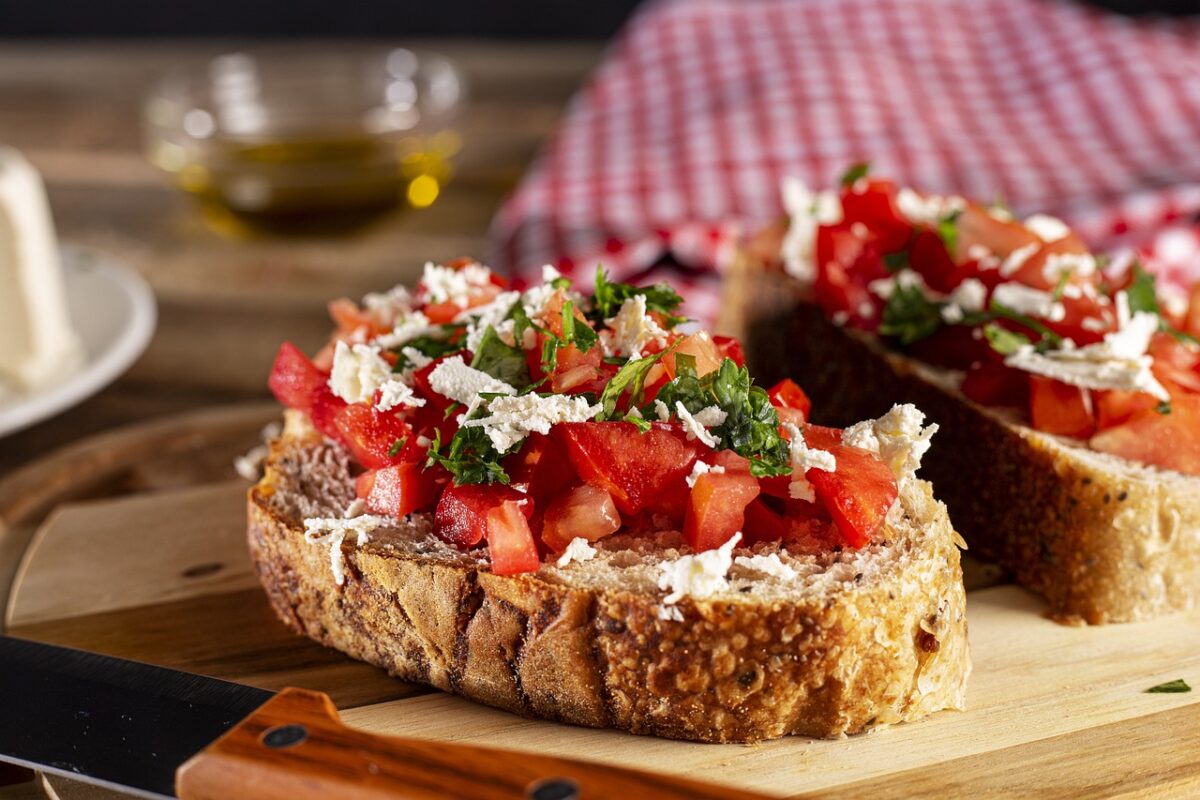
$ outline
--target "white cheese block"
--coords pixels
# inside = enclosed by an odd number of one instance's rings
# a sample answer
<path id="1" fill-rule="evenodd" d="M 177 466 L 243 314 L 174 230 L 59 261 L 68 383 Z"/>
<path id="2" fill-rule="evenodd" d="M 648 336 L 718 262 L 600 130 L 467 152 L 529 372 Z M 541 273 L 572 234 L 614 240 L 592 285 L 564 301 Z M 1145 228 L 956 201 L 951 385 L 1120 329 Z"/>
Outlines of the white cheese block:
<path id="1" fill-rule="evenodd" d="M 57 242 L 44 189 L 39 175 L 17 150 L 0 146 L 0 383 L 20 391 L 29 391 L 56 381 L 80 364 L 82 351 L 79 340 L 70 323 Z"/>

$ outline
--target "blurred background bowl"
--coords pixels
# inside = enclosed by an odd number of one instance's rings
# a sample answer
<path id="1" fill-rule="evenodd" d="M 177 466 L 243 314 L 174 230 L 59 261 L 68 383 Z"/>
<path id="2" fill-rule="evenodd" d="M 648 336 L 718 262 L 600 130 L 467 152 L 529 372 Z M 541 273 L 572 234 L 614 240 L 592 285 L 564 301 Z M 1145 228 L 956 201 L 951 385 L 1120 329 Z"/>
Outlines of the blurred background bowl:
<path id="1" fill-rule="evenodd" d="M 168 74 L 152 90 L 143 106 L 146 156 L 180 188 L 198 198 L 213 218 L 256 227 L 294 232 L 358 224 L 402 203 L 419 209 L 433 204 L 452 172 L 452 160 L 462 143 L 454 122 L 465 101 L 465 85 L 460 70 L 444 56 L 397 47 L 350 47 L 333 50 L 268 49 L 254 52 L 232 52 Z"/>

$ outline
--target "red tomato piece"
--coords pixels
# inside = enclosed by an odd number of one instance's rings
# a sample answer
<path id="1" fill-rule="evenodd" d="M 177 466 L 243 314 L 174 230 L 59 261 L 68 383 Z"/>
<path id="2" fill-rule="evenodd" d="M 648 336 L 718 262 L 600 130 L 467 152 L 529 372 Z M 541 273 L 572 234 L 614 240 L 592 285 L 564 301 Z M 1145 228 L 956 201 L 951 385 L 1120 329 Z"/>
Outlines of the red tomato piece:
<path id="1" fill-rule="evenodd" d="M 369 511 L 374 514 L 401 518 L 413 512 L 422 510 L 437 503 L 449 478 L 448 473 L 437 467 L 424 470 L 419 462 L 405 462 L 361 474 L 356 481 L 356 496 L 364 500 Z"/>
<path id="2" fill-rule="evenodd" d="M 965 271 L 957 265 L 947 250 L 941 237 L 931 230 L 926 229 L 917 234 L 909 251 L 909 265 L 921 275 L 933 290 L 947 294 L 960 284 L 966 275 Z"/>
<path id="3" fill-rule="evenodd" d="M 339 337 L 348 337 L 362 328 L 370 338 L 387 333 L 391 330 L 390 326 L 382 323 L 360 309 L 358 305 L 351 300 L 343 297 L 332 301 L 328 304 L 328 311 L 331 317 L 338 327 Z"/>
<path id="4" fill-rule="evenodd" d="M 744 527 L 745 507 L 761 493 L 757 480 L 747 473 L 726 472 L 720 473 L 710 472 L 698 476 L 692 489 L 684 524 L 684 539 L 694 550 L 701 551 L 718 548 Z"/>
<path id="5" fill-rule="evenodd" d="M 329 377 L 328 373 L 317 368 L 300 349 L 290 342 L 284 342 L 280 347 L 272 367 L 268 382 L 268 386 L 279 402 L 289 408 L 308 412 L 311 407 L 313 397 L 317 390 L 326 386 Z"/>
<path id="6" fill-rule="evenodd" d="M 976 363 L 987 361 L 998 361 L 999 357 L 984 339 L 976 339 L 972 327 L 960 325 L 953 325 L 940 328 L 930 336 L 914 343 L 908 347 L 908 352 L 918 359 L 935 365 L 958 370 L 966 370 Z"/>
<path id="7" fill-rule="evenodd" d="M 812 487 L 817 500 L 828 511 L 845 546 L 857 548 L 868 544 L 875 533 L 882 525 L 888 511 L 897 498 L 898 490 L 894 474 L 876 455 L 860 449 L 837 444 L 821 448 L 830 450 L 836 461 L 836 470 L 832 472 L 815 469 L 808 470 L 805 475 Z"/>
<path id="8" fill-rule="evenodd" d="M 680 338 L 673 350 L 662 357 L 661 362 L 671 380 L 677 375 L 676 364 L 676 356 L 680 354 L 690 355 L 694 358 L 697 376 L 701 377 L 720 368 L 724 360 L 724 356 L 720 352 L 713 338 L 707 332 L 702 331 Z"/>
<path id="9" fill-rule="evenodd" d="M 840 313 L 849 315 L 848 321 L 860 326 L 875 319 L 875 298 L 867 288 L 868 282 L 887 275 L 879 252 L 875 246 L 856 235 L 849 223 L 844 222 L 831 226 L 818 227 L 815 249 L 817 272 L 813 287 L 815 298 L 829 316 Z"/>
<path id="10" fill-rule="evenodd" d="M 800 412 L 804 421 L 808 418 L 811 407 L 811 401 L 801 387 L 790 379 L 783 379 L 768 390 L 768 395 L 772 404 L 777 409 L 790 409 Z"/>
<path id="11" fill-rule="evenodd" d="M 336 425 L 336 419 L 338 415 L 347 405 L 345 401 L 334 395 L 327 386 L 321 385 L 314 393 L 308 413 L 313 426 L 323 434 L 333 439 L 340 439 L 340 433 Z"/>
<path id="12" fill-rule="evenodd" d="M 960 389 L 966 397 L 983 405 L 1024 407 L 1028 404 L 1029 392 L 1028 374 L 998 362 L 983 362 L 972 367 L 966 374 Z"/>
<path id="13" fill-rule="evenodd" d="M 487 513 L 504 502 L 516 502 L 527 517 L 533 514 L 534 500 L 503 484 L 468 484 L 460 486 L 449 485 L 444 491 L 438 503 L 435 515 L 435 533 L 445 540 L 461 547 L 471 547 L 483 541 L 487 532 Z"/>
<path id="14" fill-rule="evenodd" d="M 1193 336 L 1200 337 L 1200 282 L 1198 282 L 1191 288 L 1190 300 L 1187 313 L 1182 324 L 1182 329 Z"/>
<path id="15" fill-rule="evenodd" d="M 1051 434 L 1081 438 L 1087 438 L 1096 431 L 1096 420 L 1089 391 L 1038 375 L 1030 375 L 1030 421 L 1033 428 Z"/>
<path id="16" fill-rule="evenodd" d="M 611 496 L 602 488 L 588 484 L 582 484 L 557 495 L 546 508 L 543 521 L 542 540 L 554 552 L 562 551 L 577 536 L 592 542 L 616 532 L 621 526 L 621 517 Z"/>
<path id="17" fill-rule="evenodd" d="M 983 207 L 974 203 L 970 203 L 955 221 L 956 232 L 956 250 L 954 257 L 956 262 L 962 263 L 970 259 L 969 252 L 976 246 L 984 248 L 998 258 L 1002 259 L 1022 247 L 1039 242 L 1039 238 L 1017 221 L 997 219 Z"/>
<path id="18" fill-rule="evenodd" d="M 1115 391 L 1100 391 L 1092 390 L 1097 429 L 1102 430 L 1124 423 L 1139 412 L 1155 408 L 1159 401 L 1153 396 L 1143 392 Z"/>
<path id="19" fill-rule="evenodd" d="M 533 534 L 520 501 L 504 501 L 489 510 L 486 517 L 486 532 L 492 572 L 498 575 L 510 575 L 536 571 L 542 563 Z"/>
<path id="20" fill-rule="evenodd" d="M 1109 453 L 1132 460 L 1195 475 L 1200 475 L 1200 397 L 1187 393 L 1180 393 L 1172 397 L 1170 413 L 1162 414 L 1153 409 L 1137 412 L 1124 423 L 1100 432 L 1090 439 L 1090 446 L 1097 451 Z"/>
<path id="21" fill-rule="evenodd" d="M 562 446 L 548 435 L 532 433 L 518 452 L 505 458 L 503 466 L 510 477 L 510 487 L 533 496 L 540 502 L 576 480 L 574 469 Z"/>
<path id="22" fill-rule="evenodd" d="M 634 515 L 651 505 L 672 485 L 682 483 L 703 448 L 700 443 L 687 441 L 684 434 L 671 425 L 657 422 L 643 434 L 631 423 L 615 422 L 585 422 L 556 425 L 552 432 L 563 445 L 578 475 L 586 482 L 604 489 L 611 494 L 622 515 Z"/>
<path id="23" fill-rule="evenodd" d="M 347 404 L 334 416 L 333 423 L 339 434 L 339 438 L 347 447 L 358 462 L 368 469 L 377 469 L 402 462 L 419 460 L 423 453 L 410 426 L 393 414 L 386 412 L 380 412 L 365 404 Z M 391 451 L 397 440 L 404 440 L 404 444 L 393 455 Z"/>
<path id="24" fill-rule="evenodd" d="M 1085 244 L 1074 234 L 1069 234 L 1065 237 L 1042 245 L 1033 255 L 1029 257 L 1010 278 L 1031 287 L 1047 291 L 1054 289 L 1058 281 L 1057 277 L 1048 277 L 1044 271 L 1048 260 L 1052 255 L 1075 254 L 1085 254 L 1089 252 Z M 1075 274 L 1070 280 L 1071 283 L 1084 283 L 1091 282 L 1092 278 Z"/>
<path id="25" fill-rule="evenodd" d="M 781 515 L 772 510 L 759 496 L 752 501 L 745 507 L 743 532 L 744 536 L 744 544 L 750 544 L 758 542 L 783 540 L 790 528 Z"/>
<path id="26" fill-rule="evenodd" d="M 863 223 L 876 238 L 881 252 L 890 253 L 903 249 L 912 237 L 913 225 L 901 212 L 897 203 L 897 187 L 890 181 L 873 179 L 866 181 L 865 187 L 851 186 L 843 190 L 841 198 L 845 222 L 849 224 Z"/>
<path id="27" fill-rule="evenodd" d="M 727 358 L 731 359 L 740 367 L 745 366 L 745 357 L 742 343 L 737 339 L 733 337 L 715 335 L 711 338 L 721 359 Z"/>

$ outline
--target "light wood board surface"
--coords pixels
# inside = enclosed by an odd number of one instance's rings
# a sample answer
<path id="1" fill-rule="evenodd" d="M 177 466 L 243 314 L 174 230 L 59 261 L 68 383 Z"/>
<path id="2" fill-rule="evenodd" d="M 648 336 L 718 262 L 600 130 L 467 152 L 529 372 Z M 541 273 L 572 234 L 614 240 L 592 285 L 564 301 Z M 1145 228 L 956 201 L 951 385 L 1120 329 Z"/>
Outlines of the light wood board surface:
<path id="1" fill-rule="evenodd" d="M 1042 618 L 1040 601 L 1014 585 L 992 585 L 969 592 L 969 624 L 974 663 L 966 713 L 946 712 L 924 721 L 834 742 L 794 738 L 755 746 L 691 744 L 528 720 L 422 687 L 404 684 L 289 633 L 272 615 L 250 572 L 240 525 L 245 484 L 230 479 L 229 469 L 215 469 L 172 484 L 115 489 L 98 499 L 67 499 L 36 525 L 11 594 L 6 620 L 10 633 L 196 671 L 273 689 L 294 685 L 330 692 L 349 724 L 376 731 L 490 745 L 606 761 L 791 797 L 1200 797 L 1200 694 L 1146 694 L 1145 688 L 1180 677 L 1200 686 L 1200 614 L 1182 615 L 1143 624 L 1085 628 L 1064 627 Z M 239 430 L 247 450 L 266 408 L 260 407 L 208 413 L 209 436 L 193 436 L 199 448 Z M 121 452 L 143 452 L 164 429 L 132 429 L 107 445 Z M 70 797 L 73 786 L 59 784 L 59 796 Z M 174 460 L 188 460 L 187 452 L 175 450 Z M 197 426 L 195 416 L 179 425 Z"/>

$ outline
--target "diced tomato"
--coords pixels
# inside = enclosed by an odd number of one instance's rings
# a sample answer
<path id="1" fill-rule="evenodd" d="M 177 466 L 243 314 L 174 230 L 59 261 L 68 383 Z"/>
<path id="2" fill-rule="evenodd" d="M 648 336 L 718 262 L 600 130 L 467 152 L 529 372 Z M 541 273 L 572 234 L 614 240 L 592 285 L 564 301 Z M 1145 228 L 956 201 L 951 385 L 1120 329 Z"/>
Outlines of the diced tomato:
<path id="1" fill-rule="evenodd" d="M 434 325 L 450 323 L 460 314 L 466 309 L 453 302 L 447 301 L 440 303 L 427 305 L 423 307 L 422 311 L 428 319 L 430 323 Z"/>
<path id="2" fill-rule="evenodd" d="M 788 409 L 799 411 L 802 416 L 802 421 L 806 421 L 809 415 L 811 407 L 811 401 L 800 386 L 790 379 L 784 379 L 776 384 L 767 391 L 772 404 L 777 409 Z"/>
<path id="3" fill-rule="evenodd" d="M 998 362 L 984 362 L 974 366 L 967 371 L 960 389 L 966 397 L 983 405 L 1024 407 L 1028 404 L 1029 392 L 1028 374 Z"/>
<path id="4" fill-rule="evenodd" d="M 614 422 L 560 423 L 552 432 L 564 446 L 577 474 L 586 482 L 604 489 L 610 493 L 622 515 L 633 515 L 648 507 L 673 484 L 682 483 L 703 448 L 699 442 L 689 442 L 675 426 L 655 422 L 649 431 L 642 433 L 632 423 Z"/>
<path id="5" fill-rule="evenodd" d="M 701 377 L 720 368 L 724 360 L 724 356 L 720 352 L 713 338 L 707 332 L 701 331 L 680 339 L 672 351 L 663 356 L 661 362 L 671 380 L 677 375 L 676 362 L 677 355 L 691 355 L 694 359 L 697 376 Z"/>
<path id="6" fill-rule="evenodd" d="M 1162 381 L 1166 381 L 1190 392 L 1200 392 L 1200 352 L 1193 346 L 1182 342 L 1165 333 L 1159 333 L 1153 337 L 1149 351 L 1154 360 L 1153 369 L 1156 376 Z"/>
<path id="7" fill-rule="evenodd" d="M 391 327 L 380 322 L 365 312 L 355 303 L 351 300 L 343 297 L 332 301 L 327 305 L 330 316 L 337 325 L 340 338 L 348 337 L 361 329 L 370 337 L 381 335 L 390 331 Z"/>
<path id="8" fill-rule="evenodd" d="M 1058 281 L 1057 277 L 1045 275 L 1045 268 L 1050 257 L 1055 255 L 1074 254 L 1087 254 L 1089 251 L 1084 243 L 1075 234 L 1070 234 L 1065 237 L 1042 245 L 1033 255 L 1028 258 L 1010 278 L 1031 287 L 1047 291 L 1054 289 Z M 1069 282 L 1074 283 L 1083 283 L 1090 282 L 1091 278 L 1080 275 L 1073 275 Z"/>
<path id="9" fill-rule="evenodd" d="M 538 549 L 521 501 L 508 500 L 488 510 L 486 517 L 486 532 L 492 572 L 498 575 L 510 575 L 536 571 L 541 565 Z"/>
<path id="10" fill-rule="evenodd" d="M 1193 336 L 1200 337 L 1200 282 L 1197 282 L 1191 289 L 1189 306 L 1182 325 L 1183 330 Z"/>
<path id="11" fill-rule="evenodd" d="M 290 342 L 284 342 L 280 347 L 272 367 L 268 382 L 268 386 L 279 402 L 289 408 L 307 412 L 311 407 L 313 397 L 317 390 L 326 386 L 329 374 L 318 369 L 299 348 Z"/>
<path id="12" fill-rule="evenodd" d="M 1154 396 L 1143 392 L 1117 391 L 1100 391 L 1092 390 L 1097 429 L 1102 430 L 1124 423 L 1139 412 L 1155 408 L 1159 402 Z"/>
<path id="13" fill-rule="evenodd" d="M 599 346 L 593 346 L 587 352 L 581 351 L 574 343 L 558 349 L 555 370 L 550 382 L 550 390 L 556 393 L 578 393 L 595 389 L 595 383 L 601 374 L 603 354 Z"/>
<path id="14" fill-rule="evenodd" d="M 368 469 L 376 469 L 406 461 L 417 461 L 423 454 L 409 425 L 390 412 L 381 412 L 365 404 L 347 404 L 334 416 L 333 423 L 339 434 L 339 438 L 347 447 L 358 462 Z M 403 444 L 392 454 L 392 450 L 398 440 L 403 440 Z"/>
<path id="15" fill-rule="evenodd" d="M 435 515 L 435 533 L 445 540 L 461 547 L 471 547 L 480 543 L 486 537 L 488 512 L 506 502 L 516 503 L 527 517 L 533 514 L 534 500 L 507 486 L 500 484 L 467 484 L 460 486 L 449 485 L 444 491 L 438 503 Z"/>
<path id="16" fill-rule="evenodd" d="M 505 458 L 503 466 L 510 477 L 510 486 L 519 491 L 532 495 L 539 501 L 543 501 L 576 479 L 574 468 L 561 444 L 548 435 L 532 433 L 518 452 Z"/>
<path id="17" fill-rule="evenodd" d="M 999 360 L 994 350 L 987 344 L 986 340 L 974 336 L 975 329 L 961 325 L 953 325 L 940 328 L 931 335 L 910 345 L 908 351 L 915 357 L 931 364 L 957 370 L 966 370 L 976 363 Z"/>
<path id="18" fill-rule="evenodd" d="M 1086 439 L 1096 431 L 1096 420 L 1089 391 L 1038 375 L 1030 375 L 1030 418 L 1032 427 L 1047 433 Z"/>
<path id="19" fill-rule="evenodd" d="M 861 223 L 867 227 L 877 240 L 881 252 L 888 253 L 898 251 L 906 246 L 913 232 L 913 225 L 901 212 L 897 203 L 897 188 L 892 181 L 872 179 L 867 181 L 865 187 L 849 186 L 840 195 L 846 224 Z"/>
<path id="20" fill-rule="evenodd" d="M 1200 474 L 1200 397 L 1189 393 L 1181 393 L 1172 397 L 1170 412 L 1163 415 L 1153 409 L 1137 412 L 1124 423 L 1100 432 L 1090 439 L 1090 446 L 1095 450 L 1193 475 Z"/>
<path id="21" fill-rule="evenodd" d="M 747 473 L 728 472 L 724 473 L 709 472 L 698 476 L 692 489 L 684 524 L 684 538 L 697 552 L 719 547 L 737 532 L 743 530 L 745 508 L 761 491 L 756 479 Z"/>
<path id="22" fill-rule="evenodd" d="M 882 525 L 888 512 L 899 494 L 894 474 L 875 454 L 856 448 L 837 444 L 823 447 L 834 455 L 837 468 L 833 472 L 816 469 L 807 470 L 805 476 L 812 486 L 817 500 L 830 514 L 844 545 L 855 548 L 868 544 L 875 533 Z"/>
<path id="23" fill-rule="evenodd" d="M 450 477 L 440 466 L 424 470 L 421 463 L 411 461 L 363 473 L 356 481 L 356 496 L 364 500 L 369 511 L 374 514 L 399 518 L 434 505 L 438 500 Z"/>
<path id="24" fill-rule="evenodd" d="M 924 278 L 927 285 L 937 292 L 948 293 L 961 283 L 966 273 L 957 265 L 947 250 L 942 238 L 934 231 L 926 229 L 917 234 L 909 251 L 909 265 Z"/>
<path id="25" fill-rule="evenodd" d="M 338 415 L 347 405 L 345 401 L 334 395 L 327 385 L 319 386 L 312 396 L 308 413 L 313 426 L 324 435 L 334 439 L 339 438 L 340 434 L 335 422 Z"/>
<path id="26" fill-rule="evenodd" d="M 817 272 L 813 287 L 815 298 L 827 315 L 848 314 L 848 320 L 861 327 L 873 319 L 875 306 L 874 297 L 866 287 L 869 282 L 887 275 L 880 252 L 873 242 L 869 243 L 856 234 L 848 222 L 818 227 L 815 251 Z"/>
<path id="27" fill-rule="evenodd" d="M 751 501 L 745 508 L 743 529 L 744 544 L 752 544 L 758 542 L 782 540 L 788 532 L 789 527 L 781 515 L 772 510 L 760 497 Z"/>
<path id="28" fill-rule="evenodd" d="M 1100 330 L 1095 330 L 1097 320 L 1103 323 L 1113 319 L 1111 310 L 1106 317 L 1104 309 L 1094 297 L 1086 296 L 1075 298 L 1064 296 L 1060 301 L 1065 312 L 1062 320 L 1053 321 L 1043 320 L 1044 324 L 1060 336 L 1070 339 L 1081 346 L 1102 341 L 1106 332 L 1116 327 L 1110 323 Z M 1085 325 L 1084 320 L 1094 321 Z"/>
<path id="29" fill-rule="evenodd" d="M 969 203 L 964 211 L 955 221 L 956 234 L 956 251 L 954 255 L 956 263 L 963 263 L 970 259 L 969 253 L 976 247 L 982 247 L 1001 260 L 1019 248 L 1039 242 L 1036 235 L 1026 229 L 1024 225 L 1014 220 L 1007 221 L 996 218 L 983 207 L 974 203 Z"/>
<path id="30" fill-rule="evenodd" d="M 740 341 L 733 337 L 714 335 L 712 338 L 713 343 L 719 355 L 722 359 L 728 358 L 732 360 L 740 367 L 745 366 L 745 357 L 743 347 Z"/>
<path id="31" fill-rule="evenodd" d="M 554 552 L 562 551 L 575 537 L 581 537 L 593 542 L 617 531 L 621 526 L 621 517 L 611 496 L 602 488 L 588 484 L 582 484 L 556 495 L 546 508 L 543 520 L 542 541 Z"/>

